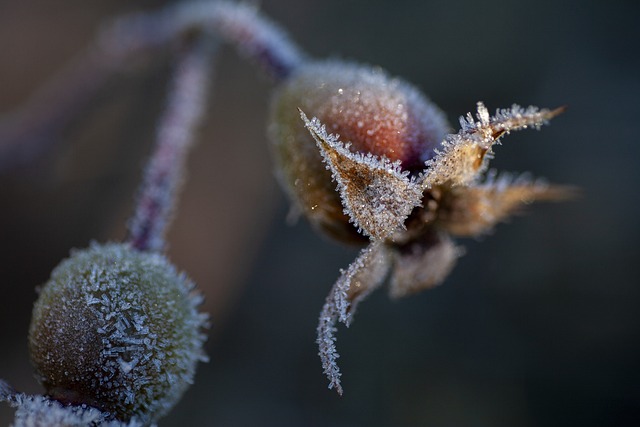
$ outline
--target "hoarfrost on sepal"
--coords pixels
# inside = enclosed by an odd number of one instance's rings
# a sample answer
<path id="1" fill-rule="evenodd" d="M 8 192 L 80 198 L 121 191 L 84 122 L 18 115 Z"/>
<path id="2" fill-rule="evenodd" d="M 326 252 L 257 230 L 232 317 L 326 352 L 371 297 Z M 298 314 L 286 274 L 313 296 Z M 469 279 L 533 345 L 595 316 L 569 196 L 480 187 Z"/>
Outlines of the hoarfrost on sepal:
<path id="1" fill-rule="evenodd" d="M 341 396 L 343 392 L 340 381 L 341 374 L 336 362 L 339 357 L 335 344 L 336 340 L 335 333 L 337 331 L 336 324 L 339 321 L 349 326 L 352 322 L 357 304 L 382 284 L 390 268 L 390 259 L 385 245 L 379 242 L 374 242 L 364 249 L 352 264 L 345 270 L 341 270 L 341 275 L 335 283 L 326 299 L 325 303 L 321 312 L 317 329 L 317 342 L 324 373 L 330 381 L 329 388 L 335 388 Z"/>
<path id="2" fill-rule="evenodd" d="M 352 223 L 373 240 L 384 240 L 397 230 L 404 228 L 404 222 L 414 208 L 421 205 L 422 191 L 421 186 L 408 176 L 408 172 L 402 170 L 400 161 L 392 162 L 385 157 L 378 157 L 368 153 L 354 153 L 349 150 L 349 144 L 344 144 L 335 136 L 327 133 L 324 125 L 316 118 L 310 119 L 300 110 L 301 117 L 320 150 L 328 169 L 332 172 L 333 179 L 337 182 L 345 214 L 349 216 Z"/>
<path id="3" fill-rule="evenodd" d="M 535 201 L 550 200 L 561 200 L 571 196 L 573 190 L 567 186 L 549 185 L 544 179 L 533 179 L 529 173 L 516 174 L 505 172 L 499 174 L 494 170 L 489 170 L 484 178 L 475 185 L 463 188 L 452 188 L 445 198 L 441 200 L 438 220 L 439 226 L 453 235 L 463 237 L 476 236 L 490 232 L 496 224 L 521 210 L 523 206 Z"/>
<path id="4" fill-rule="evenodd" d="M 538 129 L 552 118 L 564 111 L 563 107 L 552 110 L 538 108 L 531 106 L 525 109 L 515 104 L 509 109 L 498 109 L 495 116 L 491 117 L 483 103 L 479 102 L 477 106 L 477 122 L 470 113 L 466 117 L 460 117 L 461 130 L 456 134 L 450 134 L 445 137 L 440 149 L 436 151 L 436 156 L 426 162 L 426 168 L 420 180 L 423 189 L 429 189 L 437 185 L 462 186 L 472 184 L 487 167 L 487 163 L 493 154 L 491 149 L 502 136 L 510 132 L 531 127 Z"/>

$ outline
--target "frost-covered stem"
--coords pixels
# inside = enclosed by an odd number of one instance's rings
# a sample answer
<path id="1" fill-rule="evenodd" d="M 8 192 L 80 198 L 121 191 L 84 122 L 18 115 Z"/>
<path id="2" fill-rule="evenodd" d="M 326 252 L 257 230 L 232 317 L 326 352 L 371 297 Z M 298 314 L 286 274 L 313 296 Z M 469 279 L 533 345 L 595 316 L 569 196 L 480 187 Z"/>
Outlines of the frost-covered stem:
<path id="1" fill-rule="evenodd" d="M 201 120 L 206 104 L 206 96 L 209 91 L 210 72 L 216 44 L 210 37 L 202 36 L 189 44 L 178 61 L 169 92 L 166 107 L 158 125 L 155 148 L 146 168 L 144 178 L 139 193 L 134 214 L 128 224 L 129 232 L 128 240 L 135 249 L 146 251 L 159 251 L 163 249 L 165 233 L 173 211 L 179 187 L 183 178 L 186 155 L 194 140 L 194 133 Z"/>
<path id="2" fill-rule="evenodd" d="M 222 1 L 196 1 L 189 3 L 185 3 L 175 7 L 175 24 L 178 28 L 182 27 L 199 26 L 210 28 L 226 41 L 237 47 L 241 54 L 258 65 L 272 78 L 278 81 L 287 77 L 292 71 L 306 60 L 306 56 L 281 28 L 263 16 L 259 15 L 258 9 L 253 5 Z"/>
<path id="3" fill-rule="evenodd" d="M 26 162 L 36 155 L 43 152 L 56 141 L 58 136 L 87 105 L 111 77 L 118 72 L 128 69 L 139 57 L 153 52 L 191 32 L 205 30 L 217 35 L 223 40 L 237 47 L 242 54 L 255 63 L 275 80 L 282 80 L 305 60 L 305 55 L 288 37 L 283 30 L 259 14 L 256 8 L 249 5 L 223 1 L 190 1 L 168 6 L 158 11 L 125 15 L 104 28 L 93 43 L 80 55 L 37 92 L 18 110 L 0 119 L 0 171 Z"/>
<path id="4" fill-rule="evenodd" d="M 178 3 L 155 12 L 142 12 L 124 16 L 116 21 L 113 26 L 103 33 L 103 39 L 140 46 L 151 45 L 163 45 L 183 34 L 193 30 L 206 29 L 237 48 L 245 56 L 256 63 L 275 80 L 283 79 L 305 60 L 305 54 L 293 43 L 282 29 L 260 14 L 256 7 L 246 4 L 224 1 L 201 0 Z M 148 38 L 147 34 L 153 34 L 153 39 Z"/>
<path id="5" fill-rule="evenodd" d="M 337 330 L 336 325 L 339 315 L 336 299 L 336 293 L 333 288 L 327 297 L 321 312 L 317 329 L 317 343 L 319 347 L 319 354 L 322 364 L 324 373 L 329 380 L 329 389 L 335 388 L 339 395 L 343 395 L 343 390 L 340 380 L 341 375 L 340 370 L 336 362 L 339 357 L 335 343 L 336 339 L 335 334 Z"/>
<path id="6" fill-rule="evenodd" d="M 359 255 L 346 270 L 342 270 L 340 276 L 330 291 L 321 312 L 317 329 L 317 342 L 324 373 L 330 381 L 329 388 L 334 388 L 341 396 L 343 392 L 340 382 L 341 374 L 336 362 L 339 357 L 335 344 L 336 340 L 335 335 L 337 322 L 343 323 L 348 327 L 352 322 L 356 306 L 374 290 L 382 284 L 390 267 L 389 259 L 382 243 L 374 242 L 362 250 Z"/>

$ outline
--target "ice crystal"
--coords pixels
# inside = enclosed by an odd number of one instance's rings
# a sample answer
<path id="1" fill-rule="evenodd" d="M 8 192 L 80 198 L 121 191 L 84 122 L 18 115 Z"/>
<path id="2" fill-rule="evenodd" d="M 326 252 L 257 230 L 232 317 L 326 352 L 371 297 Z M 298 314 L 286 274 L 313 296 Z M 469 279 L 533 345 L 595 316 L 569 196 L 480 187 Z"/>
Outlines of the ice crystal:
<path id="1" fill-rule="evenodd" d="M 349 144 L 345 145 L 335 136 L 327 133 L 324 125 L 316 118 L 310 119 L 300 110 L 301 117 L 317 144 L 327 165 L 332 172 L 333 179 L 337 182 L 345 212 L 356 226 L 373 239 L 383 240 L 400 228 L 404 228 L 404 222 L 414 208 L 420 205 L 422 194 L 421 188 L 414 180 L 409 178 L 409 173 L 402 170 L 400 161 L 392 162 L 385 157 L 378 157 L 369 153 L 365 154 L 349 151 Z"/>
<path id="2" fill-rule="evenodd" d="M 16 393 L 14 389 L 7 383 L 4 380 L 0 379 L 0 402 L 7 401 L 9 401 Z"/>
<path id="3" fill-rule="evenodd" d="M 37 395 L 33 396 L 21 393 L 13 395 L 8 401 L 10 405 L 16 408 L 14 423 L 9 427 L 42 427 L 46 426 L 65 427 L 86 427 L 90 426 L 111 427 L 141 427 L 146 426 L 143 422 L 135 418 L 128 421 L 113 420 L 109 412 L 103 412 L 98 409 L 84 404 L 80 405 L 65 405 L 57 401 L 44 396 Z"/>
<path id="4" fill-rule="evenodd" d="M 40 380 L 53 398 L 68 403 L 82 402 L 96 406 L 125 421 L 133 417 L 146 422 L 157 420 L 173 406 L 192 382 L 197 362 L 205 359 L 201 348 L 205 337 L 200 331 L 207 319 L 196 308 L 201 299 L 192 296 L 193 284 L 161 255 L 135 251 L 125 244 L 92 245 L 88 250 L 76 251 L 53 271 L 51 278 L 44 287 L 34 309 L 29 341 L 33 361 Z"/>

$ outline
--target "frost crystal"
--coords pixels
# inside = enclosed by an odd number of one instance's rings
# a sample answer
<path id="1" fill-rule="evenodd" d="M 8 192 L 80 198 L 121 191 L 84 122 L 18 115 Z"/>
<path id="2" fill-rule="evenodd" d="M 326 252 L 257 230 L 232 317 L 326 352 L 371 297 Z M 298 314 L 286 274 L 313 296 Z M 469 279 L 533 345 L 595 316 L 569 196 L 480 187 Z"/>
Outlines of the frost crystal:
<path id="1" fill-rule="evenodd" d="M 502 136 L 510 132 L 531 127 L 538 129 L 549 120 L 564 111 L 564 107 L 553 110 L 544 109 L 540 110 L 531 106 L 525 109 L 514 104 L 511 109 L 499 109 L 494 117 L 490 117 L 488 111 L 482 102 L 478 102 L 477 122 L 470 114 L 460 118 L 461 130 L 456 134 L 447 135 L 442 144 L 442 150 L 436 150 L 436 156 L 426 162 L 427 169 L 422 177 L 422 185 L 423 189 L 429 189 L 436 185 L 464 186 L 473 182 L 486 169 L 487 161 L 491 156 L 491 148 Z"/>
<path id="2" fill-rule="evenodd" d="M 401 170 L 399 161 L 393 163 L 384 157 L 378 157 L 371 154 L 354 153 L 334 135 L 327 134 L 325 127 L 315 118 L 309 121 L 304 112 L 300 111 L 301 117 L 320 149 L 327 166 L 332 172 L 333 179 L 337 182 L 345 212 L 356 226 L 373 239 L 383 240 L 399 229 L 404 228 L 404 222 L 414 208 L 421 205 L 422 190 L 416 182 L 408 177 L 408 172 Z"/>
<path id="3" fill-rule="evenodd" d="M 111 419 L 111 414 L 100 411 L 96 408 L 85 405 L 71 406 L 64 405 L 56 401 L 40 395 L 31 396 L 22 393 L 13 395 L 8 404 L 16 408 L 15 418 L 12 427 L 37 427 L 44 426 L 67 427 L 87 427 L 91 426 L 110 427 L 141 427 L 146 425 L 139 420 L 133 419 L 127 422 L 123 422 Z"/>
<path id="4" fill-rule="evenodd" d="M 13 398 L 13 397 L 16 393 L 14 389 L 7 383 L 4 381 L 0 379 L 0 402 L 4 401 L 8 401 Z"/>

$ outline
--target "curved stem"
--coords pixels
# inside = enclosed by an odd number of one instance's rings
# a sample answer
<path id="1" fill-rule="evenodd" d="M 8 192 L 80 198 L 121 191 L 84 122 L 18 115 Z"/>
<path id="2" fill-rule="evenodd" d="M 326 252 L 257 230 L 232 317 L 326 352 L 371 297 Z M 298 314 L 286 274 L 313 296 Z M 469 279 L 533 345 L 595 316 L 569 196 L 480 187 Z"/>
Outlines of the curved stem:
<path id="1" fill-rule="evenodd" d="M 139 193 L 134 214 L 128 224 L 128 240 L 134 248 L 144 251 L 161 251 L 164 246 L 165 233 L 173 212 L 179 187 L 183 179 L 187 152 L 194 142 L 194 133 L 202 118 L 206 105 L 206 96 L 209 90 L 211 64 L 216 45 L 210 37 L 200 36 L 189 44 L 179 60 L 171 84 L 165 110 L 159 122 L 155 148 L 146 168 L 144 177 Z"/>
<path id="2" fill-rule="evenodd" d="M 201 1 L 182 2 L 157 11 L 125 15 L 104 28 L 89 47 L 53 79 L 39 90 L 19 110 L 0 118 L 0 171 L 26 163 L 35 156 L 47 150 L 58 138 L 60 132 L 66 128 L 115 74 L 127 69 L 140 57 L 153 52 L 194 31 L 207 31 L 235 46 L 242 54 L 261 68 L 276 81 L 284 79 L 305 60 L 305 54 L 288 38 L 283 30 L 259 14 L 256 8 L 247 5 L 224 1 Z"/>

